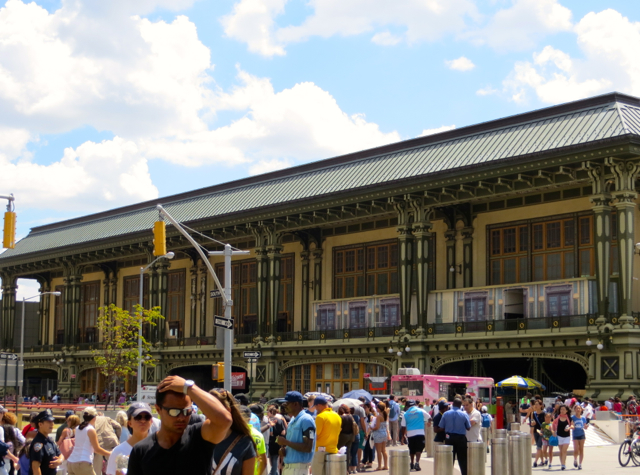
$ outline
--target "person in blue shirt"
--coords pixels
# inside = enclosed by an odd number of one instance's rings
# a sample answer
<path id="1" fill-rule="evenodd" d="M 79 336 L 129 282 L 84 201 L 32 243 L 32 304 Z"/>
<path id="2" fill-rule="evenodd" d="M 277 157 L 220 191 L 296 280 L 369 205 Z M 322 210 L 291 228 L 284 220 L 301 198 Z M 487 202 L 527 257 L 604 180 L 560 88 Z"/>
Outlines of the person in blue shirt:
<path id="1" fill-rule="evenodd" d="M 286 433 L 286 438 L 281 436 L 277 436 L 277 442 L 281 447 L 281 453 L 284 458 L 284 466 L 282 475 L 307 475 L 314 455 L 315 446 L 315 438 L 316 428 L 314 419 L 305 411 L 303 411 L 303 398 L 300 392 L 294 391 L 290 391 L 285 396 L 285 401 L 283 405 L 291 418 Z"/>
<path id="2" fill-rule="evenodd" d="M 584 446 L 586 438 L 585 430 L 588 426 L 587 419 L 582 414 L 582 407 L 578 404 L 576 404 L 573 409 L 574 414 L 570 417 L 573 422 L 573 428 L 572 432 L 574 449 L 574 467 L 581 470 L 584 457 Z"/>
<path id="3" fill-rule="evenodd" d="M 393 394 L 389 396 L 387 403 L 389 410 L 389 419 L 388 419 L 392 440 L 387 443 L 387 447 L 391 445 L 395 446 L 398 444 L 399 436 L 399 424 L 400 408 L 398 404 L 395 400 L 395 396 Z"/>
<path id="4" fill-rule="evenodd" d="M 405 412 L 401 424 L 402 440 L 406 432 L 411 461 L 410 464 L 410 469 L 417 471 L 421 470 L 419 463 L 422 452 L 425 447 L 425 425 L 430 421 L 430 417 L 428 413 L 422 409 L 418 407 L 415 401 L 410 400 L 405 403 Z"/>
<path id="5" fill-rule="evenodd" d="M 471 427 L 470 421 L 469 417 L 465 411 L 461 410 L 462 404 L 462 398 L 456 397 L 453 402 L 451 410 L 444 413 L 439 423 L 439 427 L 445 430 L 445 444 L 453 446 L 453 452 L 454 462 L 457 455 L 461 475 L 467 475 L 467 444 L 466 433 Z"/>

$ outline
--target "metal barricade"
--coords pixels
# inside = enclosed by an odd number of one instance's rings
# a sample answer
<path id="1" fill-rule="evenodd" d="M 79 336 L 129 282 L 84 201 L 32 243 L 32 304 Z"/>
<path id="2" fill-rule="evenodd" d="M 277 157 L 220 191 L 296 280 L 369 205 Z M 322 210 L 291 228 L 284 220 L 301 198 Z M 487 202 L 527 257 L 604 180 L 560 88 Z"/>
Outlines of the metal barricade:
<path id="1" fill-rule="evenodd" d="M 509 434 L 508 439 L 509 465 L 509 475 L 522 475 L 521 470 L 521 452 L 519 443 L 521 438 L 517 435 L 513 435 Z"/>
<path id="2" fill-rule="evenodd" d="M 486 454 L 484 442 L 468 442 L 467 447 L 468 458 L 467 459 L 467 475 L 485 475 L 485 460 Z"/>
<path id="3" fill-rule="evenodd" d="M 431 424 L 425 426 L 425 449 L 427 457 L 434 457 L 434 439 L 435 435 L 433 427 Z"/>
<path id="4" fill-rule="evenodd" d="M 400 449 L 393 449 L 387 450 L 389 459 L 389 475 L 409 475 L 410 469 L 410 465 L 411 461 L 409 451 L 408 449 L 398 448 Z"/>
<path id="5" fill-rule="evenodd" d="M 504 438 L 496 438 L 492 439 L 491 460 L 491 475 L 508 475 L 509 464 L 508 451 L 508 441 L 505 436 Z"/>
<path id="6" fill-rule="evenodd" d="M 346 466 L 347 454 L 326 454 L 325 459 L 325 475 L 344 475 L 346 470 Z"/>
<path id="7" fill-rule="evenodd" d="M 435 445 L 434 468 L 434 475 L 453 475 L 453 447 L 448 445 Z"/>
<path id="8" fill-rule="evenodd" d="M 532 456 L 532 438 L 530 433 L 520 432 L 520 436 L 521 460 L 521 475 L 532 475 L 532 464 L 531 460 Z"/>

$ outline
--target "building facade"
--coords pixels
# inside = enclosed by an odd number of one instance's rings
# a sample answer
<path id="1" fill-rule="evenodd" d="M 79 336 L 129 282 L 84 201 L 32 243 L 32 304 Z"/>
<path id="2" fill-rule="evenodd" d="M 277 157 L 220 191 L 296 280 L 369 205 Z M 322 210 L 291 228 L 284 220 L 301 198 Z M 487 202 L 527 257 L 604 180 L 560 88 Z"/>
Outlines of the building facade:
<path id="1" fill-rule="evenodd" d="M 90 393 L 100 386 L 91 351 L 101 342 L 95 327 L 100 307 L 113 303 L 129 310 L 139 302 L 139 269 L 152 261 L 152 229 L 159 203 L 194 231 L 194 237 L 208 250 L 222 249 L 212 238 L 252 252 L 233 261 L 234 372 L 247 372 L 256 393 L 278 395 L 289 389 L 329 391 L 338 394 L 360 387 L 388 393 L 387 378 L 401 367 L 416 367 L 425 373 L 486 375 L 496 379 L 520 373 L 542 380 L 551 392 L 582 389 L 599 398 L 633 393 L 640 389 L 640 304 L 636 247 L 638 177 L 640 173 L 640 99 L 614 93 L 339 157 L 281 171 L 32 229 L 29 235 L 0 256 L 2 283 L 1 350 L 17 349 L 15 295 L 17 278 L 37 279 L 43 291 L 61 291 L 61 297 L 45 296 L 40 303 L 38 342 L 27 348 L 27 372 L 57 371 L 59 389 L 68 396 Z M 221 313 L 220 302 L 208 297 L 215 284 L 196 251 L 173 227 L 167 227 L 168 249 L 176 254 L 174 260 L 159 260 L 144 276 L 144 307 L 160 306 L 165 320 L 148 334 L 158 366 L 144 369 L 143 382 L 156 383 L 169 373 L 183 374 L 211 387 L 211 365 L 222 360 L 222 346 L 212 315 Z M 243 351 L 259 348 L 263 356 L 253 365 L 242 358 Z M 210 258 L 218 276 L 222 276 L 222 258 Z"/>

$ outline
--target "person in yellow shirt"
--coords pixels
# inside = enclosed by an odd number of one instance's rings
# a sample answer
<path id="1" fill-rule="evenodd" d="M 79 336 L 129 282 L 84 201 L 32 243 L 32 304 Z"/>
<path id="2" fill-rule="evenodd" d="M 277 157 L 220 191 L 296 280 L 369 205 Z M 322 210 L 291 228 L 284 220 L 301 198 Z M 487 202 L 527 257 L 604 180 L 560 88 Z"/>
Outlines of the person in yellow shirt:
<path id="1" fill-rule="evenodd" d="M 318 396 L 315 400 L 315 406 L 317 410 L 316 421 L 316 446 L 311 468 L 311 475 L 325 475 L 325 458 L 326 454 L 334 454 L 338 452 L 338 447 L 337 447 L 339 435 L 341 431 L 342 419 L 338 414 L 333 411 L 324 397 Z"/>

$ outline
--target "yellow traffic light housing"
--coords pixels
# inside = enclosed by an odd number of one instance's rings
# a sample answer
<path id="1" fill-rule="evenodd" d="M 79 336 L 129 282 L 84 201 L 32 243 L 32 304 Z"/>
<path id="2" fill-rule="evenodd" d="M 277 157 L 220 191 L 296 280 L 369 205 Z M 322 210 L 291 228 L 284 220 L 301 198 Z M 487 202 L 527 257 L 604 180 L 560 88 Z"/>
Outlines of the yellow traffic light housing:
<path id="1" fill-rule="evenodd" d="M 4 248 L 8 248 L 12 249 L 15 248 L 15 237 L 16 217 L 16 213 L 12 211 L 6 211 L 4 217 L 3 245 Z"/>
<path id="2" fill-rule="evenodd" d="M 224 364 L 223 362 L 219 362 L 217 363 L 218 371 L 217 369 L 218 372 L 217 377 L 218 375 L 217 381 L 220 382 L 224 382 Z"/>
<path id="3" fill-rule="evenodd" d="M 166 247 L 166 230 L 164 221 L 156 221 L 154 224 L 154 228 L 153 232 L 154 234 L 154 238 L 153 242 L 154 246 L 153 255 L 156 256 L 163 256 L 167 254 Z"/>

